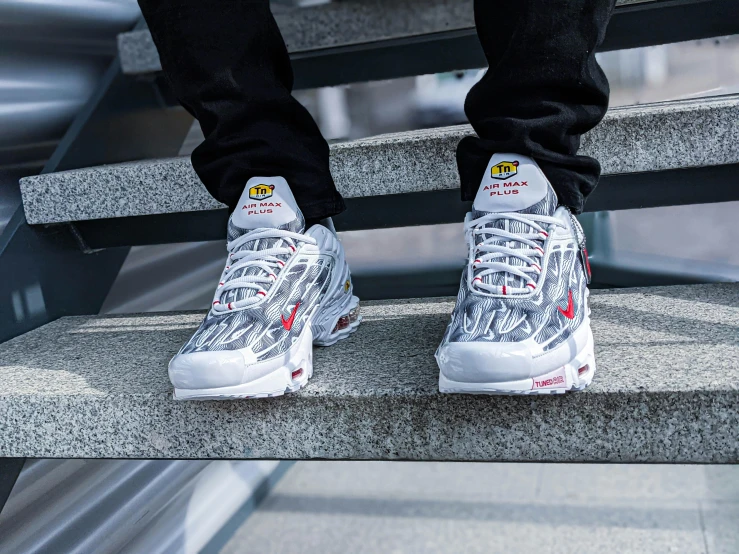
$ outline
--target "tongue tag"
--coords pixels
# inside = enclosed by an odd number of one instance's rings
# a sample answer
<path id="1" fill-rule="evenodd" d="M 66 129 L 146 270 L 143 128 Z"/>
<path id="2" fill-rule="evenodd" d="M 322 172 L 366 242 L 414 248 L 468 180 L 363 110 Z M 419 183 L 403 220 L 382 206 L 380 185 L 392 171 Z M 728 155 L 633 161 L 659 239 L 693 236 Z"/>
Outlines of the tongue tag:
<path id="1" fill-rule="evenodd" d="M 499 153 L 493 155 L 489 163 L 473 204 L 475 210 L 483 212 L 509 212 L 520 211 L 533 205 L 542 200 L 548 192 L 548 181 L 535 161 L 528 157 L 515 154 Z"/>
<path id="2" fill-rule="evenodd" d="M 269 228 L 276 228 L 291 222 L 297 218 L 298 206 L 286 180 L 281 177 L 253 177 L 247 182 L 231 221 L 237 226 L 244 229 Z"/>

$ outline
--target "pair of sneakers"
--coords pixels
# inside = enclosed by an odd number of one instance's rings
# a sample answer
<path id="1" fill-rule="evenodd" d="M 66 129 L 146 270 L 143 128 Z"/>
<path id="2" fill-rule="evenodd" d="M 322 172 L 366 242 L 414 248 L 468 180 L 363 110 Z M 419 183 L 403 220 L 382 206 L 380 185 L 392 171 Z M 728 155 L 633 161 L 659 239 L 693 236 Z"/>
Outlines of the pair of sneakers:
<path id="1" fill-rule="evenodd" d="M 464 226 L 469 256 L 450 323 L 436 352 L 441 393 L 558 393 L 586 387 L 593 379 L 595 365 L 588 307 L 589 268 L 582 229 L 567 207 L 559 207 L 552 187 L 533 159 L 511 154 L 493 155 Z M 251 178 L 228 224 L 228 258 L 217 288 L 211 309 L 194 335 L 171 361 L 168 369 L 176 399 L 222 399 L 271 397 L 298 390 L 312 377 L 312 345 L 328 346 L 354 333 L 361 321 L 358 298 L 354 296 L 350 274 L 342 247 L 330 222 L 308 228 L 286 181 L 281 177 Z"/>

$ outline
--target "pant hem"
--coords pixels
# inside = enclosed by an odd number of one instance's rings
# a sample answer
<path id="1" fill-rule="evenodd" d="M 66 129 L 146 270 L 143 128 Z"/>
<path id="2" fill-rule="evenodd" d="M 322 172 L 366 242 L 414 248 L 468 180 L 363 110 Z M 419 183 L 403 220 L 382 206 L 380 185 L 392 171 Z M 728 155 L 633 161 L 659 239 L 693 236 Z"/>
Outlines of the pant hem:
<path id="1" fill-rule="evenodd" d="M 345 202 L 340 194 L 336 193 L 334 197 L 327 200 L 323 200 L 306 204 L 302 203 L 298 200 L 298 205 L 306 220 L 319 220 L 334 216 L 339 214 L 346 210 Z"/>

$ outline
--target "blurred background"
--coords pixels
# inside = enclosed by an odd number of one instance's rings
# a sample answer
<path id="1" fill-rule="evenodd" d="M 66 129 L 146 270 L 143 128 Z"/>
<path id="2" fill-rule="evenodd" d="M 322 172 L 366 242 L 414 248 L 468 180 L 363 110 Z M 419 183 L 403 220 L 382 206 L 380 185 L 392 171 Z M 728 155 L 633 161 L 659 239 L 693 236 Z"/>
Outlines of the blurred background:
<path id="1" fill-rule="evenodd" d="M 145 462 L 31 462 L 44 480 L 21 479 L 0 519 L 0 549 L 4 552 L 47 551 L 50 544 L 80 545 L 92 523 L 59 542 L 59 529 L 75 525 L 77 513 L 85 514 L 105 500 L 129 498 L 104 486 L 113 476 L 141 491 L 159 491 L 159 518 L 126 547 L 131 552 L 494 552 L 739 552 L 739 467 L 312 462 L 266 466 L 261 462 L 163 462 L 145 467 L 158 476 L 168 468 L 170 479 L 143 479 Z M 0 231 L 18 199 L 17 178 L 39 172 L 74 117 L 85 104 L 116 51 L 115 34 L 131 29 L 141 17 L 135 0 L 0 0 Z M 669 279 L 739 281 L 739 251 L 731 247 L 739 238 L 735 223 L 739 202 L 585 214 L 582 218 L 595 257 L 618 268 L 658 267 Z M 384 133 L 465 123 L 464 95 L 482 74 L 482 69 L 302 91 L 295 94 L 314 116 L 328 140 L 342 141 Z M 600 54 L 599 59 L 611 82 L 611 106 L 739 93 L 739 35 L 722 38 Z M 465 254 L 461 224 L 341 233 L 347 255 L 364 299 L 412 295 L 414 288 L 390 285 L 425 274 L 425 286 L 439 294 L 454 294 Z M 102 310 L 107 313 L 208 308 L 223 263 L 226 241 L 133 247 Z M 96 525 L 127 525 L 122 507 L 115 503 L 99 513 Z M 197 509 L 198 499 L 207 506 L 228 503 L 236 507 L 210 519 Z M 203 137 L 195 124 L 179 153 L 186 156 Z M 28 546 L 28 534 L 50 537 L 39 551 Z M 277 485 L 265 487 L 255 476 L 283 476 Z M 609 282 L 606 275 L 599 286 L 625 286 L 639 282 Z M 46 514 L 42 525 L 28 525 L 32 515 Z M 202 494 L 209 487 L 220 491 L 215 499 Z M 173 485 L 188 474 L 187 488 Z M 2 550 L 3 539 L 19 548 Z M 87 543 L 90 551 L 112 551 Z"/>

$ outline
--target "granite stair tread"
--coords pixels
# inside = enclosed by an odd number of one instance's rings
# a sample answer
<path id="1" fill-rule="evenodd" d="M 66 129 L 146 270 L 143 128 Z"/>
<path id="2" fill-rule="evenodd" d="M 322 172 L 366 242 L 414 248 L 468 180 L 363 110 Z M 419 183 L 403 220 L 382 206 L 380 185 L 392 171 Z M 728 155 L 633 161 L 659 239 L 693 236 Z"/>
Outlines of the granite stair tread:
<path id="1" fill-rule="evenodd" d="M 301 392 L 275 399 L 219 402 L 174 402 L 166 363 L 199 324 L 203 312 L 65 317 L 0 345 L 0 456 L 87 458 L 197 458 L 356 459 L 720 463 L 739 463 L 739 283 L 593 291 L 591 302 L 598 370 L 590 389 L 555 397 L 507 397 L 440 395 L 437 390 L 438 371 L 433 356 L 454 304 L 451 298 L 368 302 L 363 305 L 364 320 L 355 335 L 331 348 L 316 348 L 314 377 Z"/>
<path id="2" fill-rule="evenodd" d="M 593 156 L 600 161 L 605 175 L 613 175 L 726 165 L 739 163 L 739 95 L 676 101 L 611 109 L 600 125 L 583 137 L 580 153 Z M 21 190 L 27 221 L 32 224 L 53 223 L 216 209 L 224 207 L 211 197 L 196 175 L 187 156 L 110 165 L 27 177 L 21 180 Z M 452 189 L 460 187 L 454 152 L 460 139 L 473 133 L 471 127 L 464 125 L 384 135 L 331 145 L 331 169 L 339 191 L 347 198 Z M 696 199 L 700 193 L 701 183 L 696 183 Z"/>
<path id="3" fill-rule="evenodd" d="M 354 46 L 383 41 L 403 39 L 438 33 L 474 31 L 473 0 L 373 0 L 332 3 L 275 11 L 275 18 L 291 55 L 320 50 Z M 123 73 L 133 75 L 147 74 L 162 71 L 159 57 L 148 28 L 121 34 L 117 40 Z M 651 0 L 617 0 L 617 6 L 648 2 Z"/>

